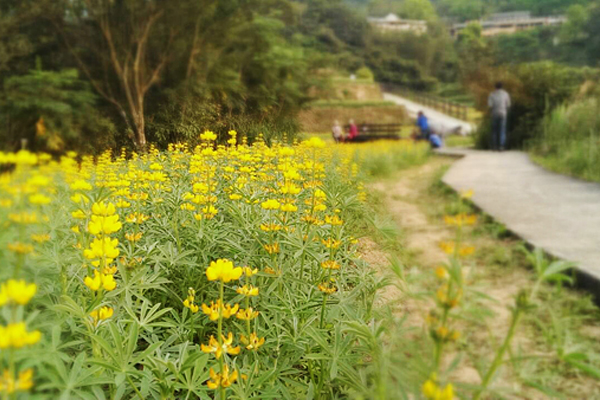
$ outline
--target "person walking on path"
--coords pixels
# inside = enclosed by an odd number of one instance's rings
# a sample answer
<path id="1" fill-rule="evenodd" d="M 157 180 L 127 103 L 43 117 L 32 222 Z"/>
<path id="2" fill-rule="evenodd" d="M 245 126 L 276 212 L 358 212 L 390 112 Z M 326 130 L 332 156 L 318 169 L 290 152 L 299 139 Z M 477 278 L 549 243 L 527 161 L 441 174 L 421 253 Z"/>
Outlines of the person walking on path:
<path id="1" fill-rule="evenodd" d="M 333 138 L 336 143 L 343 141 L 343 131 L 339 121 L 335 120 L 332 128 L 332 132 Z"/>
<path id="2" fill-rule="evenodd" d="M 488 105 L 491 111 L 492 126 L 491 139 L 491 149 L 503 151 L 506 147 L 506 135 L 507 117 L 508 111 L 511 106 L 511 100 L 509 95 L 503 88 L 503 83 L 499 81 L 496 85 L 496 90 L 489 95 L 488 101 Z"/>

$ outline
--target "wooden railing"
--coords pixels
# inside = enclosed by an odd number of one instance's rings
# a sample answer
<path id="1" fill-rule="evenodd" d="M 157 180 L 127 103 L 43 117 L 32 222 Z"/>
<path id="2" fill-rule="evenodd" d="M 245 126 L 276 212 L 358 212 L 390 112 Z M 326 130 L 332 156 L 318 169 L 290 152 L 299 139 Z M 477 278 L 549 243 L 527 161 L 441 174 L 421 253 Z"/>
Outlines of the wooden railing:
<path id="1" fill-rule="evenodd" d="M 445 114 L 464 121 L 468 121 L 468 108 L 466 105 L 450 101 L 446 99 L 422 92 L 413 91 L 399 86 L 391 85 L 384 85 L 383 90 L 393 93 L 427 107 L 435 109 Z"/>

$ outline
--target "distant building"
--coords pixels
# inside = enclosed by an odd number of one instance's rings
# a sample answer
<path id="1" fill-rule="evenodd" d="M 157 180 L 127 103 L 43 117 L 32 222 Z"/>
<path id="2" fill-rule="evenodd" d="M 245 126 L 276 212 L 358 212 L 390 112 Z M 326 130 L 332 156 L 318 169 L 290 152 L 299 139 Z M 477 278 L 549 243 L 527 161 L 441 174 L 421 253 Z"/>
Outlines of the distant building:
<path id="1" fill-rule="evenodd" d="M 482 36 L 494 36 L 502 34 L 510 34 L 539 27 L 548 26 L 555 26 L 560 25 L 566 21 L 566 17 L 562 16 L 532 17 L 530 12 L 526 11 L 522 12 L 510 12 L 493 14 L 486 19 L 477 21 L 482 27 Z M 464 23 L 454 24 L 451 29 L 452 35 L 456 35 L 462 30 L 466 28 L 470 22 Z"/>
<path id="2" fill-rule="evenodd" d="M 387 16 L 382 18 L 372 17 L 367 18 L 368 23 L 374 28 L 382 32 L 411 32 L 419 35 L 427 33 L 427 22 L 419 20 L 408 20 L 399 18 L 396 14 L 388 14 Z"/>

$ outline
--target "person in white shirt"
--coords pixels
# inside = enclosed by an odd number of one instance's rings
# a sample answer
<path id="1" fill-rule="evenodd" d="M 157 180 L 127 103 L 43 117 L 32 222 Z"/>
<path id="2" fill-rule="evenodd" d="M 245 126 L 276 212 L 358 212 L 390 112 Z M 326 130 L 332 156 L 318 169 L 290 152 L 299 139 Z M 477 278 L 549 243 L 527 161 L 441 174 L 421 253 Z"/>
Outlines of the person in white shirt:
<path id="1" fill-rule="evenodd" d="M 506 130 L 508 110 L 511 106 L 511 100 L 509 95 L 503 88 L 503 83 L 499 81 L 496 85 L 496 90 L 489 95 L 488 101 L 488 105 L 491 111 L 492 124 L 491 141 L 491 149 L 501 151 L 506 148 Z"/>
<path id="2" fill-rule="evenodd" d="M 339 121 L 335 120 L 332 129 L 332 134 L 333 138 L 336 143 L 343 141 L 343 131 Z"/>

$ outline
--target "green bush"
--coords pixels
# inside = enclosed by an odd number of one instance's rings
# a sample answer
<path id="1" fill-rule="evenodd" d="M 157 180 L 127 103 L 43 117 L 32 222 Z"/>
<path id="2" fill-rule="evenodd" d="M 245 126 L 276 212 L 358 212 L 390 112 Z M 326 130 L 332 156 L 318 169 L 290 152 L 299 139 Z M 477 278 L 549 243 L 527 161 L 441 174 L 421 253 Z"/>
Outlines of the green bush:
<path id="1" fill-rule="evenodd" d="M 372 71 L 367 67 L 362 67 L 356 71 L 356 75 L 358 79 L 362 80 L 366 80 L 372 82 L 374 79 L 374 75 Z"/>
<path id="2" fill-rule="evenodd" d="M 587 98 L 568 105 L 560 106 L 544 118 L 541 136 L 531 143 L 530 149 L 541 163 L 551 169 L 586 179 L 600 181 L 600 130 L 600 102 L 598 98 Z"/>

